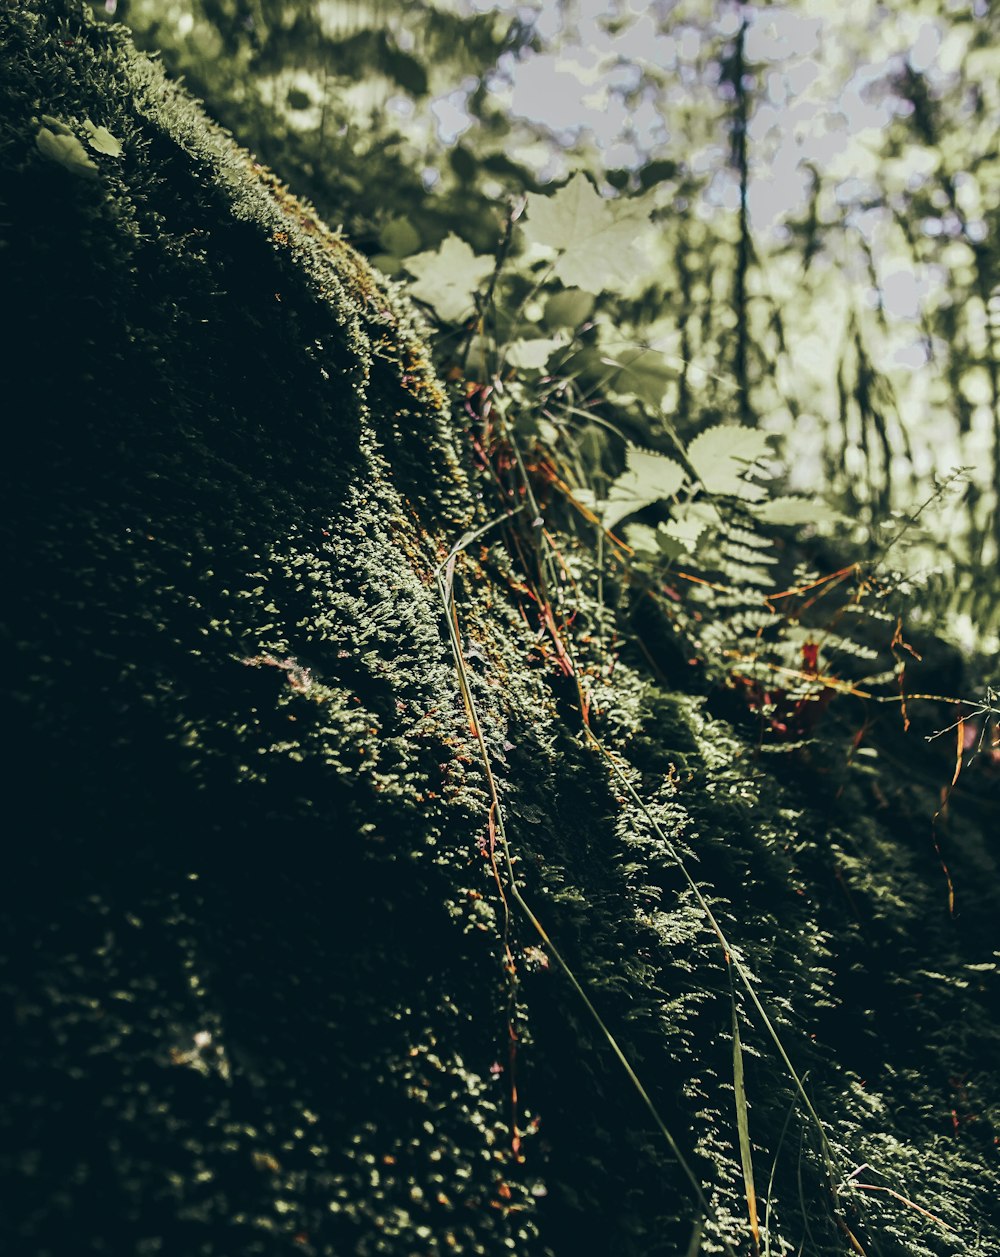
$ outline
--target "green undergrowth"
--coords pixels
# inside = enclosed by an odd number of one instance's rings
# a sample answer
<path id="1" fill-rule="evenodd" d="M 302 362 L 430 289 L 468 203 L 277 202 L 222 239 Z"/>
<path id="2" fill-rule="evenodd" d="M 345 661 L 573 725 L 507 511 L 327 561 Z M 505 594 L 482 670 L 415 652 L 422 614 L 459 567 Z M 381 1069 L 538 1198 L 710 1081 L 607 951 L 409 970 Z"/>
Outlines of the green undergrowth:
<path id="1" fill-rule="evenodd" d="M 493 522 L 481 477 L 403 297 L 242 151 L 116 29 L 93 26 L 69 3 L 8 6 L 0 16 L 3 290 L 8 316 L 7 705 L 12 789 L 0 983 L 10 1003 L 0 1153 L 7 1189 L 0 1234 L 10 1250 L 46 1254 L 524 1254 L 753 1252 L 737 1113 L 746 1115 L 762 1252 L 917 1256 L 1000 1252 L 995 1183 L 996 962 L 988 764 L 961 780 L 935 823 L 952 764 L 943 750 L 922 783 L 900 769 L 815 745 L 772 764 L 745 713 L 732 721 L 718 685 L 657 675 L 634 642 L 608 649 L 613 626 L 594 555 L 554 513 L 549 535 L 573 567 L 575 618 L 560 593 L 558 634 L 541 632 L 527 512 L 455 550 L 465 531 Z M 745 985 L 730 979 L 737 962 L 763 1005 L 822 1124 L 814 1122 Z M 734 949 L 728 960 L 676 858 L 680 858 Z M 733 1004 L 740 1020 L 746 1106 L 736 1103 Z M 668 1129 L 709 1207 L 706 1211 L 659 1127 Z M 518 894 L 497 846 L 498 803 Z M 935 840 L 945 854 L 957 908 L 951 915 Z M 449 606 L 434 576 L 454 554 Z M 612 1038 L 651 1102 L 658 1126 L 611 1045 Z M 553 949 L 514 900 L 531 906 Z"/>

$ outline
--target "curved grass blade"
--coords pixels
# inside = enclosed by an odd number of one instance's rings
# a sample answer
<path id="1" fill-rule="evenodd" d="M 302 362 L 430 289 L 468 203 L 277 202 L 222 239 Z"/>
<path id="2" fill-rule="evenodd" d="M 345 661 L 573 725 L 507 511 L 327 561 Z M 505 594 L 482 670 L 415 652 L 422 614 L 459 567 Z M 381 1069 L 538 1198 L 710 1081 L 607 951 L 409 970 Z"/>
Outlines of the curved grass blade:
<path id="1" fill-rule="evenodd" d="M 735 990 L 731 993 L 734 1084 L 738 1139 L 750 1227 L 752 1234 L 755 1254 L 760 1252 L 760 1235 L 751 1146 L 749 1134 L 748 1108 L 745 1085 L 744 1065 Z"/>

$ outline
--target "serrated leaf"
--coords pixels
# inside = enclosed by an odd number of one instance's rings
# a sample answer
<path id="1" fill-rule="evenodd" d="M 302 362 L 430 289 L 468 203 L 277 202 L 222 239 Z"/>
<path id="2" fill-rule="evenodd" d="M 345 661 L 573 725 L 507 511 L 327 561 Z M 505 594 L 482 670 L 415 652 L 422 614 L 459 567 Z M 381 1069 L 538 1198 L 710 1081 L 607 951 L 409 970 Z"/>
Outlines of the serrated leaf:
<path id="1" fill-rule="evenodd" d="M 541 338 L 529 339 L 516 342 L 508 349 L 506 356 L 507 362 L 516 367 L 523 369 L 541 369 L 555 351 L 566 346 L 566 337 L 558 336 L 551 338 Z"/>
<path id="2" fill-rule="evenodd" d="M 666 534 L 661 528 L 657 529 L 655 535 L 659 554 L 671 562 L 677 559 L 690 556 L 690 549 L 674 538 Z"/>
<path id="3" fill-rule="evenodd" d="M 728 539 L 721 547 L 721 553 L 725 556 L 726 560 L 736 564 L 754 565 L 759 564 L 772 564 L 777 562 L 777 555 L 758 548 L 752 548 L 734 543 Z"/>
<path id="4" fill-rule="evenodd" d="M 57 134 L 47 127 L 41 127 L 35 137 L 37 149 L 47 158 L 57 163 L 73 173 L 90 178 L 96 177 L 98 168 L 88 155 L 76 135 L 61 133 Z"/>
<path id="5" fill-rule="evenodd" d="M 404 260 L 404 266 L 416 280 L 409 286 L 412 295 L 432 306 L 441 319 L 447 322 L 459 322 L 474 309 L 473 295 L 494 268 L 495 260 L 489 255 L 475 255 L 469 245 L 452 233 L 442 243 L 437 250 L 422 252 Z"/>
<path id="6" fill-rule="evenodd" d="M 662 536 L 676 543 L 679 548 L 678 552 L 690 553 L 709 524 L 719 522 L 718 515 L 711 503 L 688 503 L 676 517 L 659 525 L 659 530 Z"/>
<path id="7" fill-rule="evenodd" d="M 773 545 L 773 538 L 763 533 L 755 532 L 750 529 L 738 527 L 730 523 L 726 532 L 727 541 L 746 546 L 758 551 L 770 549 Z"/>
<path id="8" fill-rule="evenodd" d="M 772 499 L 753 508 L 755 514 L 762 522 L 775 525 L 790 526 L 809 524 L 832 524 L 844 521 L 845 517 L 834 510 L 821 500 L 794 496 L 785 496 Z"/>
<path id="9" fill-rule="evenodd" d="M 89 133 L 88 140 L 90 147 L 101 154 L 113 157 L 118 157 L 122 155 L 123 149 L 121 142 L 104 126 L 95 126 L 90 119 L 84 119 L 84 126 Z"/>
<path id="10" fill-rule="evenodd" d="M 559 255 L 552 274 L 564 284 L 595 293 L 627 283 L 642 266 L 642 255 L 635 238 L 648 223 L 650 210 L 639 201 L 603 199 L 582 173 L 578 172 L 568 183 L 553 194 L 529 193 L 527 199 L 527 221 L 521 229 L 530 243 L 557 250 Z"/>
<path id="11" fill-rule="evenodd" d="M 722 423 L 709 428 L 693 439 L 688 448 L 687 456 L 708 493 L 738 497 L 747 502 L 758 501 L 765 496 L 765 491 L 759 486 L 747 481 L 744 476 L 757 460 L 769 453 L 770 436 L 757 429 L 733 423 Z"/>
<path id="12" fill-rule="evenodd" d="M 656 554 L 660 548 L 658 530 L 643 524 L 633 523 L 625 529 L 625 539 L 630 547 L 635 551 Z"/>
<path id="13" fill-rule="evenodd" d="M 732 584 L 738 584 L 753 585 L 765 589 L 772 587 L 772 574 L 764 568 L 756 566 L 750 566 L 723 559 L 723 571 L 727 580 Z"/>
<path id="14" fill-rule="evenodd" d="M 672 497 L 679 489 L 685 478 L 685 470 L 675 460 L 661 453 L 630 445 L 626 449 L 626 463 L 627 471 L 638 479 L 643 486 L 655 491 L 656 498 Z"/>
<path id="15" fill-rule="evenodd" d="M 605 528 L 612 529 L 621 519 L 655 502 L 676 494 L 685 480 L 685 470 L 675 461 L 661 454 L 630 446 L 626 449 L 626 471 L 611 484 L 607 500 L 604 504 L 602 518 Z"/>

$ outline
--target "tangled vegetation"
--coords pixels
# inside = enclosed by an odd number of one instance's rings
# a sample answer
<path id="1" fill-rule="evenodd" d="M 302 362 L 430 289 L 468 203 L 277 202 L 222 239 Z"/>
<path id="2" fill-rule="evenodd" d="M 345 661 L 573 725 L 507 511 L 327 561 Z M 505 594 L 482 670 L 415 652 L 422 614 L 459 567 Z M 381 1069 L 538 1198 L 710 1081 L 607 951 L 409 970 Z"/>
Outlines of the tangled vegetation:
<path id="1" fill-rule="evenodd" d="M 997 13 L 981 0 L 862 1 L 838 8 L 820 0 L 752 6 L 695 1 L 501 7 L 485 2 L 353 0 L 289 4 L 279 0 L 130 0 L 96 7 L 129 20 L 140 41 L 209 101 L 212 111 L 392 275 L 453 233 L 480 255 L 497 255 L 511 203 L 584 173 L 602 194 L 639 196 L 656 229 L 645 234 L 639 266 L 623 264 L 596 295 L 596 348 L 633 369 L 612 382 L 618 395 L 639 395 L 644 413 L 617 414 L 632 440 L 671 452 L 664 415 L 685 442 L 722 420 L 773 432 L 795 492 L 823 497 L 850 518 L 865 558 L 877 552 L 927 503 L 894 550 L 894 564 L 923 584 L 918 613 L 925 626 L 992 655 L 997 643 L 996 508 L 1000 382 L 996 366 L 1000 302 Z M 592 315 L 582 294 L 551 311 L 529 302 L 521 334 L 543 339 Z M 935 497 L 936 484 L 962 470 L 955 494 Z"/>
<path id="2" fill-rule="evenodd" d="M 553 188 L 492 156 L 445 157 L 458 182 L 400 212 L 347 161 L 349 133 L 317 119 L 345 160 L 306 184 L 329 215 L 340 192 L 388 279 L 221 129 L 115 26 L 102 25 L 72 0 L 30 2 L 0 13 L 4 263 L 11 395 L 21 400 L 8 472 L 13 832 L 0 981 L 15 1010 L 0 1164 L 10 1189 L 0 1233 L 12 1250 L 64 1254 L 677 1254 L 998 1254 L 997 1159 L 996 697 L 982 668 L 936 634 L 914 558 L 951 487 L 942 482 L 888 523 L 889 498 L 835 483 L 827 500 L 790 489 L 759 410 L 767 343 L 696 292 L 695 268 L 729 251 L 750 308 L 748 238 L 711 243 L 692 217 L 664 232 L 683 175 L 645 163 L 600 190 L 581 169 Z M 293 113 L 315 106 L 303 32 L 319 8 L 203 3 L 164 9 L 173 31 L 213 28 L 219 112 L 264 129 L 247 83 L 281 84 Z M 327 44 L 371 56 L 417 98 L 430 93 L 426 64 L 399 36 L 326 31 Z M 682 278 L 679 353 L 656 343 L 666 283 L 639 282 L 666 248 Z M 451 16 L 482 35 L 460 55 L 496 58 L 530 46 L 531 29 Z M 737 141 L 746 130 L 744 26 L 727 36 Z M 292 146 L 275 122 L 273 161 L 315 161 L 311 130 Z M 502 215 L 486 209 L 485 172 L 510 181 Z M 482 221 L 443 232 L 462 188 Z M 410 158 L 388 148 L 375 173 L 405 169 Z M 117 5 L 152 40 L 146 8 Z M 478 126 L 499 126 L 482 91 Z"/>

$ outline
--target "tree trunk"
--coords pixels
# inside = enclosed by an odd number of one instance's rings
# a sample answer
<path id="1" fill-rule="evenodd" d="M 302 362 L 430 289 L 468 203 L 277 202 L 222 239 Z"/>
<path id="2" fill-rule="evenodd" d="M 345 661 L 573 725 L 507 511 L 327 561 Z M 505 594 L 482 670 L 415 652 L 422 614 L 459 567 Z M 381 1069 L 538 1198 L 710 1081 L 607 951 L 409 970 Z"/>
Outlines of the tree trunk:
<path id="1" fill-rule="evenodd" d="M 764 770 L 749 738 L 711 714 L 702 697 L 668 690 L 623 657 L 611 671 L 587 633 L 593 572 L 583 558 L 573 661 L 546 656 L 518 610 L 521 575 L 499 528 L 468 543 L 454 559 L 454 608 L 436 573 L 462 535 L 492 521 L 477 505 L 477 480 L 405 300 L 130 46 L 123 29 L 94 26 L 71 1 L 30 0 L 0 14 L 3 298 L 7 306 L 8 794 L 13 822 L 6 858 L 2 989 L 11 1002 L 1 1156 L 6 1183 L 0 1229 L 7 1251 L 49 1257 L 226 1257 L 281 1254 L 666 1254 L 753 1250 L 734 1093 L 733 1008 L 740 1019 L 757 1210 L 773 1253 L 943 1254 L 1000 1251 L 995 1181 L 996 966 L 988 945 L 997 880 L 979 828 L 958 806 L 947 840 L 962 913 L 950 918 L 931 833 L 936 797 L 890 766 L 874 779 L 815 762 Z M 822 1137 L 788 1068 L 791 1061 L 825 1130 Z M 731 948 L 722 947 L 698 900 L 704 894 Z M 592 696 L 587 724 L 573 672 Z M 647 1106 L 611 1040 L 646 1088 Z M 457 620 L 462 673 L 448 637 Z"/>

